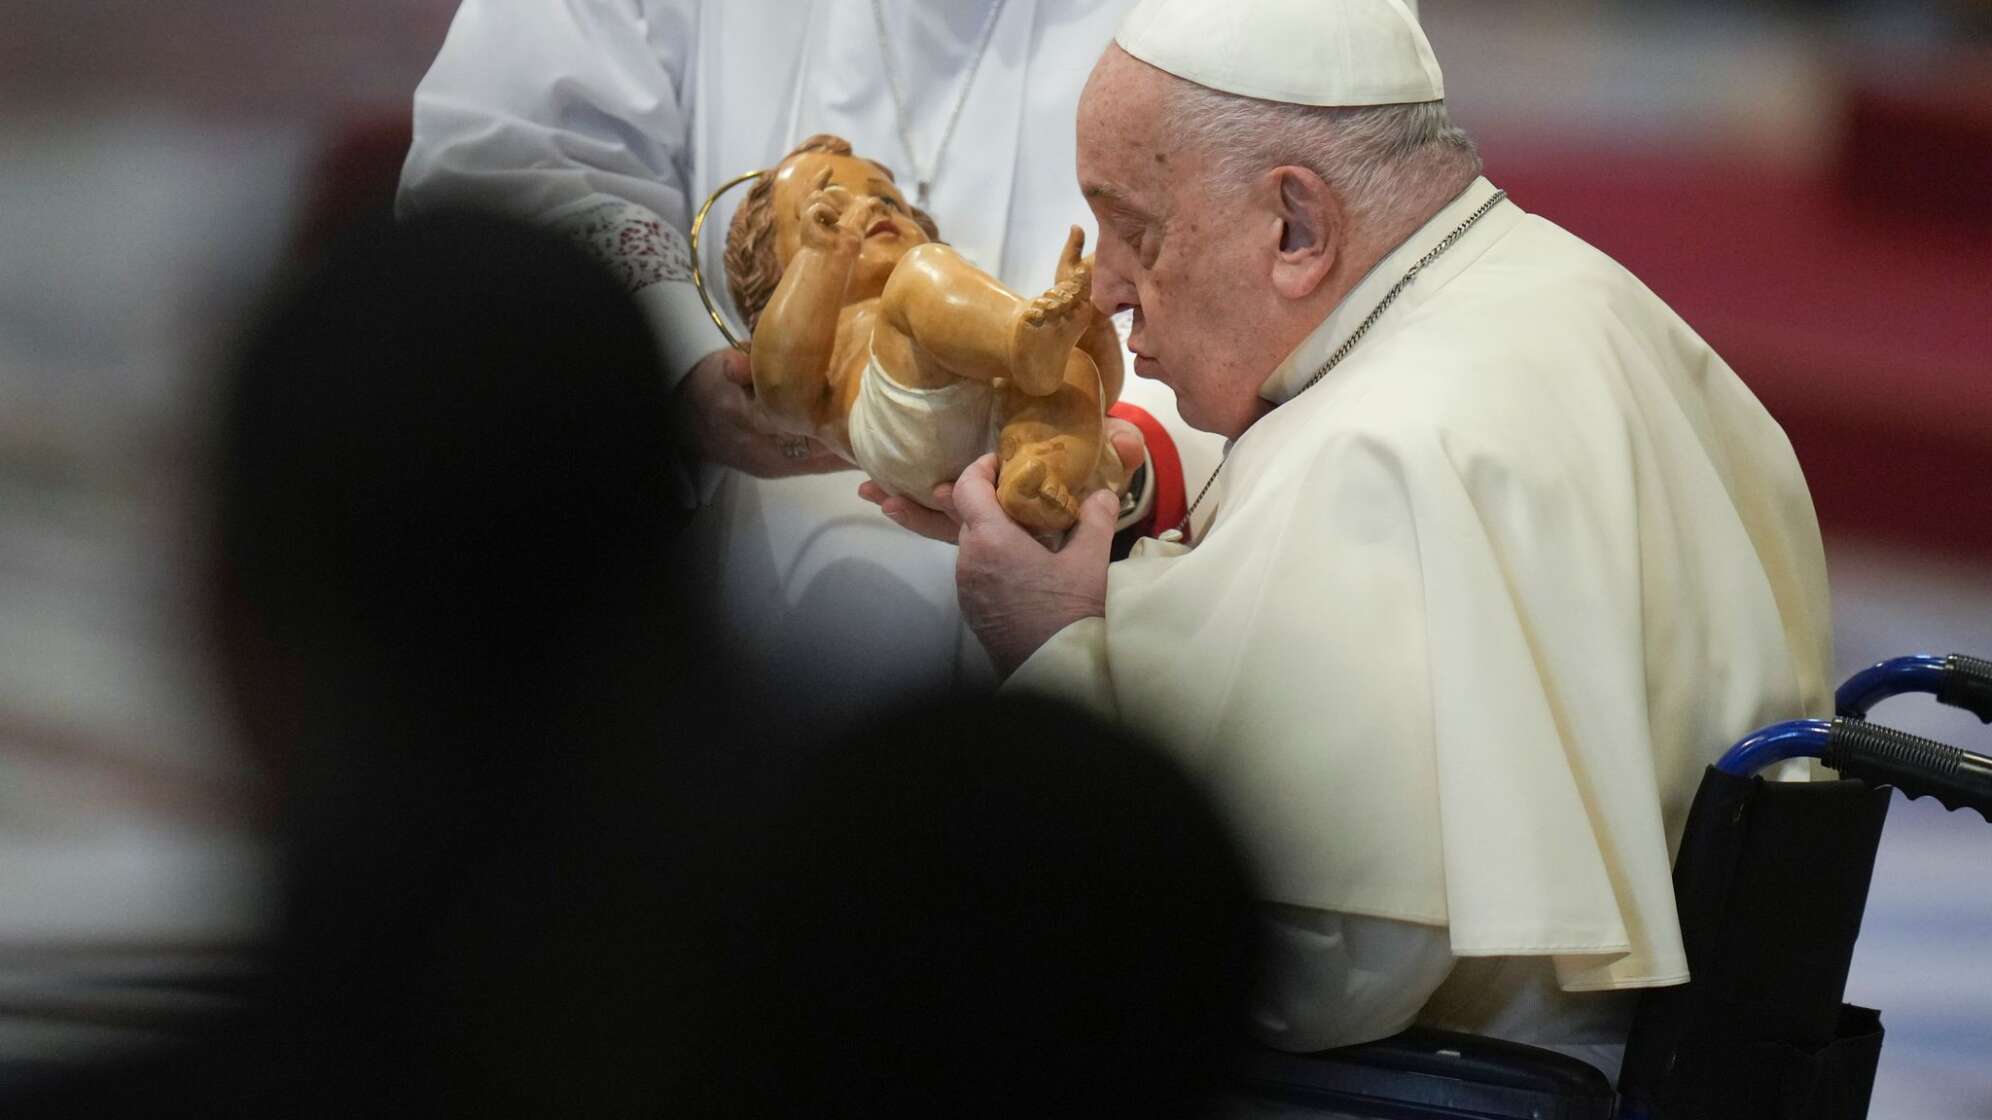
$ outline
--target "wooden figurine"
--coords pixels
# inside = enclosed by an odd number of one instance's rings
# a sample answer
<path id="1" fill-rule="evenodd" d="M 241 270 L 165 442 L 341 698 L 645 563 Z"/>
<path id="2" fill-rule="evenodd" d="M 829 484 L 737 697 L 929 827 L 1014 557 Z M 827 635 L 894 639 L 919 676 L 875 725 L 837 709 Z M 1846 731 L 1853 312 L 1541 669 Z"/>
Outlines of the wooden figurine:
<path id="1" fill-rule="evenodd" d="M 999 454 L 998 499 L 1012 518 L 1041 535 L 1064 531 L 1076 521 L 1080 502 L 1095 489 L 1125 490 L 1126 474 L 1103 430 L 1104 410 L 1117 398 L 1124 376 L 1120 344 L 1110 324 L 1090 305 L 1091 259 L 1082 257 L 1083 231 L 1073 227 L 1048 290 L 1030 297 L 1014 294 L 941 241 L 931 217 L 908 204 L 885 167 L 854 155 L 848 142 L 828 134 L 811 137 L 755 183 L 729 228 L 725 256 L 729 291 L 752 331 L 750 355 L 757 398 L 781 427 L 822 440 L 891 491 L 930 507 L 935 484 L 954 481 L 970 462 L 993 450 Z"/>

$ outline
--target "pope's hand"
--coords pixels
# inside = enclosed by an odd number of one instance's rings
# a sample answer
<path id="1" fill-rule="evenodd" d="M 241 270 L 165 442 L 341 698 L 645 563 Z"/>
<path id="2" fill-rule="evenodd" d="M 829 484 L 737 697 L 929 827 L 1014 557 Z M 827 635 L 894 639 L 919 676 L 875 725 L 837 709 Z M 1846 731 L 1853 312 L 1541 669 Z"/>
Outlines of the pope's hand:
<path id="1" fill-rule="evenodd" d="M 802 435 L 781 433 L 763 413 L 753 396 L 751 365 L 746 355 L 730 347 L 710 353 L 693 367 L 676 390 L 672 404 L 672 422 L 682 449 L 702 461 L 732 467 L 764 479 L 849 469 L 849 464 L 817 440 Z M 784 447 L 800 453 L 790 455 Z"/>
<path id="2" fill-rule="evenodd" d="M 964 619 L 986 647 L 999 673 L 1007 677 L 1052 636 L 1079 619 L 1104 615 L 1108 563 L 1120 503 L 1110 490 L 1095 491 L 1082 505 L 1080 518 L 1056 553 L 1008 517 L 1001 507 L 995 489 L 998 459 L 992 452 L 968 466 L 952 490 L 952 506 L 960 519 L 956 573 L 958 594 Z"/>

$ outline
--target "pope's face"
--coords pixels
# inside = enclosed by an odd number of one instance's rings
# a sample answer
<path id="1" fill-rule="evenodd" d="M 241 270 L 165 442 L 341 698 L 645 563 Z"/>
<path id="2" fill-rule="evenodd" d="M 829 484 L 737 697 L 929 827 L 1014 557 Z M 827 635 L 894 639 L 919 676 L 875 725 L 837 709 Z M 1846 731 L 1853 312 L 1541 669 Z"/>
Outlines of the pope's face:
<path id="1" fill-rule="evenodd" d="M 900 257 L 910 248 L 928 240 L 897 187 L 877 165 L 861 158 L 812 152 L 788 160 L 776 171 L 772 196 L 777 254 L 785 266 L 801 244 L 802 209 L 808 202 L 823 171 L 829 170 L 827 189 L 844 193 L 849 206 L 860 208 L 863 240 L 847 291 L 849 300 L 877 296 Z"/>
<path id="2" fill-rule="evenodd" d="M 1257 392 L 1291 345 L 1265 329 L 1271 293 L 1269 279 L 1279 234 L 1257 229 L 1249 212 L 1212 194 L 1202 153 L 1171 141 L 1165 122 L 1166 83 L 1175 80 L 1111 47 L 1089 82 L 1079 104 L 1077 150 L 1080 185 L 1100 225 L 1093 289 L 1093 301 L 1106 314 L 1132 309 L 1133 329 L 1128 341 L 1135 356 L 1134 373 L 1161 381 L 1174 389 L 1180 414 L 1194 427 L 1236 437 L 1266 410 Z"/>

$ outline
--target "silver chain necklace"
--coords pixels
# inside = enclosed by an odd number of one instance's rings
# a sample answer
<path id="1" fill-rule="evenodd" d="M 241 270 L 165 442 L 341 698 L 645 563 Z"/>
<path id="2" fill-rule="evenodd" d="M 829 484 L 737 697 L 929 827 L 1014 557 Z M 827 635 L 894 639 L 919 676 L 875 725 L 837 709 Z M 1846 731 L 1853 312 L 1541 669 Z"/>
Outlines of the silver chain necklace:
<path id="1" fill-rule="evenodd" d="M 916 152 L 912 139 L 905 93 L 901 88 L 881 0 L 871 0 L 889 91 L 892 98 L 899 135 L 916 182 L 916 204 L 924 210 L 929 204 L 930 187 L 939 170 L 941 161 L 964 107 L 981 62 L 992 39 L 995 26 L 1004 1 L 998 0 L 991 6 L 968 64 L 967 71 L 931 160 L 924 167 Z"/>
<path id="2" fill-rule="evenodd" d="M 1298 396 L 1314 386 L 1328 373 L 1339 365 L 1415 278 L 1461 239 L 1463 235 L 1507 197 L 1504 189 L 1497 192 L 1409 268 L 1351 334 L 1323 363 L 1293 397 Z M 1164 533 L 1161 539 L 1180 541 L 1187 535 L 1192 516 L 1218 477 L 1228 459 L 1233 442 L 1225 451 L 1218 464 L 1176 527 Z"/>

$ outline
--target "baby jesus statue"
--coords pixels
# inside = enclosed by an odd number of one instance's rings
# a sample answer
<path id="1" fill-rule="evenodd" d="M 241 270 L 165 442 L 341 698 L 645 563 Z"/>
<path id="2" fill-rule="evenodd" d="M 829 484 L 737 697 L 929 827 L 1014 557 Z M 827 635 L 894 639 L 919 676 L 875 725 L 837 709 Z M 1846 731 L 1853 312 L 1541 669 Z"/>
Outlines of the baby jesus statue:
<path id="1" fill-rule="evenodd" d="M 838 136 L 812 136 L 756 182 L 728 229 L 725 260 L 730 293 L 752 331 L 750 355 L 756 397 L 780 427 L 822 440 L 891 492 L 928 506 L 936 483 L 953 482 L 972 461 L 993 450 L 1000 456 L 997 496 L 1009 516 L 1039 535 L 1064 531 L 1077 520 L 1080 502 L 1095 489 L 1124 490 L 1127 474 L 1103 431 L 1104 410 L 1116 400 L 1124 375 L 1120 345 L 1111 325 L 1090 306 L 1091 261 L 1082 258 L 1083 232 L 1073 228 L 1049 289 L 1030 297 L 1014 294 L 941 241 L 931 217 L 907 204 L 887 168 L 860 157 Z"/>

